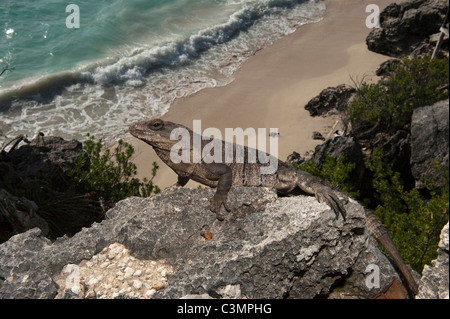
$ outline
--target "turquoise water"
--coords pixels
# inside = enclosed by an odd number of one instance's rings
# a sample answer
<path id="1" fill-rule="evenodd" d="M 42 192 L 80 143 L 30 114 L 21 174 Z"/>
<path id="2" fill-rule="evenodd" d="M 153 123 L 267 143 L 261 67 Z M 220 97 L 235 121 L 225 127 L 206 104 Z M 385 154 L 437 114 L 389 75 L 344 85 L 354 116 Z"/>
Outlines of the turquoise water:
<path id="1" fill-rule="evenodd" d="M 90 62 L 107 58 L 117 58 L 124 55 L 131 55 L 133 50 L 154 45 L 159 45 L 175 39 L 180 39 L 211 25 L 227 21 L 229 15 L 233 13 L 235 7 L 226 5 L 226 1 L 196 0 L 150 0 L 56 1 L 2 0 L 0 7 L 2 13 L 1 26 L 4 35 L 0 38 L 0 63 L 4 66 L 8 65 L 16 67 L 14 72 L 4 74 L 1 80 L 7 82 L 69 70 L 80 67 Z M 66 6 L 71 3 L 76 3 L 79 9 L 80 28 L 66 28 L 66 20 L 73 11 L 66 12 Z"/>
<path id="2" fill-rule="evenodd" d="M 232 79 L 232 75 L 246 58 L 281 37 L 292 32 L 300 25 L 320 21 L 326 7 L 321 1 L 275 0 L 103 0 L 96 1 L 78 0 L 65 1 L 50 0 L 1 0 L 0 5 L 0 71 L 7 67 L 14 69 L 4 72 L 0 79 L 0 140 L 20 133 L 32 136 L 39 131 L 68 138 L 83 138 L 88 131 L 102 137 L 123 134 L 130 123 L 138 119 L 164 114 L 174 99 L 191 94 L 204 88 L 228 84 Z M 66 19 L 74 12 L 66 12 L 66 6 L 73 3 L 79 7 L 80 28 L 67 28 Z"/>

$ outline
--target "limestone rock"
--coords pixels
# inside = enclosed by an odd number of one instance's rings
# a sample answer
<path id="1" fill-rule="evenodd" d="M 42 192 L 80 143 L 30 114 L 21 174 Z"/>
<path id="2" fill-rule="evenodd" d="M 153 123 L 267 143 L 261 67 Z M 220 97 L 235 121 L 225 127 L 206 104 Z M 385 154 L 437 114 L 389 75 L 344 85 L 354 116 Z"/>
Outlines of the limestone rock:
<path id="1" fill-rule="evenodd" d="M 167 275 L 173 271 L 171 267 L 166 265 L 164 260 L 152 261 L 154 260 L 141 260 L 131 256 L 129 250 L 120 244 L 114 243 L 104 248 L 100 253 L 95 255 L 88 260 L 84 260 L 78 264 L 69 264 L 64 267 L 60 274 L 55 277 L 55 280 L 60 287 L 57 299 L 71 298 L 75 295 L 79 297 L 86 298 L 110 299 L 123 297 L 147 299 L 152 298 L 155 292 L 167 286 Z"/>
<path id="2" fill-rule="evenodd" d="M 448 222 L 441 232 L 441 238 L 438 250 L 438 258 L 432 261 L 432 266 L 425 265 L 423 270 L 422 277 L 419 288 L 419 293 L 416 297 L 416 299 L 449 299 L 449 225 Z"/>
<path id="3" fill-rule="evenodd" d="M 72 298 L 110 297 L 115 298 L 180 298 L 184 296 L 201 295 L 216 298 L 310 298 L 327 295 L 336 283 L 344 281 L 352 273 L 358 285 L 364 287 L 365 251 L 377 250 L 365 226 L 365 215 L 362 207 L 353 200 L 347 205 L 347 220 L 337 219 L 327 205 L 318 203 L 313 196 L 278 197 L 274 190 L 265 188 L 232 187 L 227 202 L 231 209 L 224 221 L 218 221 L 209 208 L 209 200 L 215 192 L 210 189 L 171 189 L 149 198 L 129 198 L 120 202 L 107 213 L 107 219 L 82 230 L 71 238 L 64 237 L 52 242 L 41 236 L 39 228 L 14 236 L 0 246 L 0 298 L 55 298 L 59 292 L 59 297 Z M 363 291 L 365 297 L 377 293 L 397 277 L 389 262 L 373 255 L 369 262 L 379 265 L 383 274 L 380 279 L 380 288 Z M 150 282 L 145 276 L 153 262 L 162 266 L 159 277 Z M 79 281 L 67 279 L 79 267 Z M 95 287 L 106 286 L 99 294 L 94 294 Z M 211 239 L 207 240 L 201 233 L 212 233 Z M 117 280 L 106 281 L 111 276 Z"/>

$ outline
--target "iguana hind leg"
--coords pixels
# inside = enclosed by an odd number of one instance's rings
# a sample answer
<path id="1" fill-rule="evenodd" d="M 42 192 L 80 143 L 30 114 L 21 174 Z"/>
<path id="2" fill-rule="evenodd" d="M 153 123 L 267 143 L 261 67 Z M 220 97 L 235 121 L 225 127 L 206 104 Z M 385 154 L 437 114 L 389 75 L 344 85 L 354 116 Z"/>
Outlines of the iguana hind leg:
<path id="1" fill-rule="evenodd" d="M 309 194 L 314 195 L 319 202 L 324 202 L 329 206 L 330 206 L 335 213 L 337 218 L 341 215 L 345 220 L 346 214 L 346 210 L 344 205 L 348 203 L 348 196 L 337 188 L 314 176 L 306 172 L 289 167 L 281 167 L 278 172 L 278 184 L 274 187 L 279 191 L 288 193 L 294 190 L 297 185 L 300 189 Z"/>

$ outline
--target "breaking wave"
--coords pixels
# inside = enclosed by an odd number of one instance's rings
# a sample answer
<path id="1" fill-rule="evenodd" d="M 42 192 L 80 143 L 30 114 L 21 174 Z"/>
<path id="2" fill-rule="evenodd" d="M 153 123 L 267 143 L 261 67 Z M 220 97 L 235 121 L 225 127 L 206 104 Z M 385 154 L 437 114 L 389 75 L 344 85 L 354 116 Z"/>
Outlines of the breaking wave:
<path id="1" fill-rule="evenodd" d="M 299 25 L 321 21 L 326 6 L 320 1 L 275 0 L 260 1 L 242 0 L 228 0 L 224 5 L 231 13 L 220 23 L 209 25 L 188 34 L 170 33 L 164 38 L 152 39 L 145 43 L 121 51 L 117 55 L 78 66 L 75 70 L 56 73 L 33 79 L 27 79 L 7 85 L 0 89 L 0 135 L 11 137 L 18 133 L 32 135 L 40 131 L 49 134 L 56 134 L 63 137 L 83 139 L 88 132 L 100 137 L 112 137 L 124 133 L 131 122 L 152 116 L 164 114 L 169 108 L 174 99 L 194 93 L 204 88 L 225 85 L 233 80 L 232 75 L 240 66 L 244 60 L 277 39 L 295 31 Z"/>

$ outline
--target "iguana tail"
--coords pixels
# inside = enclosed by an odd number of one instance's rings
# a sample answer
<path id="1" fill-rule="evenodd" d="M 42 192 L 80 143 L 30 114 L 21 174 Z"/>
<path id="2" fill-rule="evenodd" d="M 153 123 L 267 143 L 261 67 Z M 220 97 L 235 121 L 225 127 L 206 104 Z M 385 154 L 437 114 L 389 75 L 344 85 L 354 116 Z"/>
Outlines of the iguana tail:
<path id="1" fill-rule="evenodd" d="M 385 227 L 384 226 L 373 213 L 366 209 L 365 208 L 366 216 L 366 225 L 369 230 L 372 234 L 383 246 L 389 253 L 405 278 L 408 287 L 414 296 L 418 294 L 418 286 L 412 275 L 412 274 L 408 267 L 407 267 L 398 250 L 392 241 Z"/>

